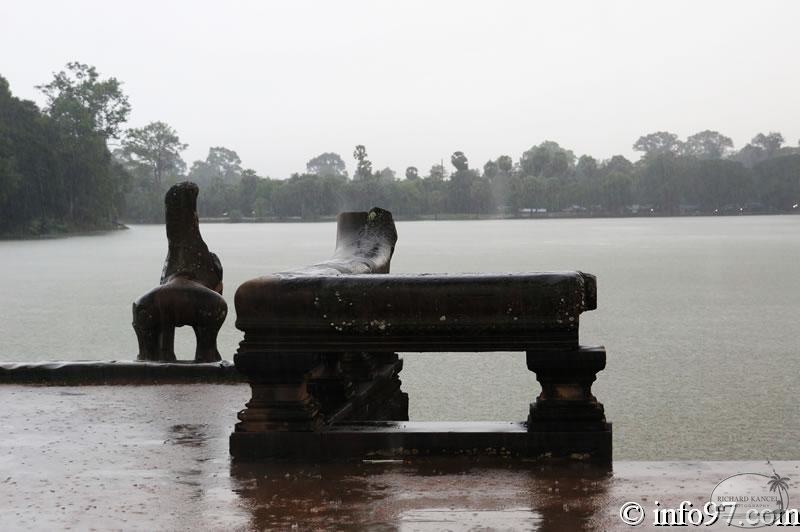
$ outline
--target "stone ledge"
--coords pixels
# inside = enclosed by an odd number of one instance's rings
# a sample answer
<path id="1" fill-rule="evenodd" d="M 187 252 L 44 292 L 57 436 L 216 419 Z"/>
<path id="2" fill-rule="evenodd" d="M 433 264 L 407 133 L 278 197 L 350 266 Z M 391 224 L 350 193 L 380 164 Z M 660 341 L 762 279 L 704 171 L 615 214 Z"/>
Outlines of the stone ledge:
<path id="1" fill-rule="evenodd" d="M 27 363 L 0 362 L 0 384 L 78 385 L 170 384 L 185 383 L 240 383 L 245 381 L 232 362 L 228 361 L 209 363 L 180 362 L 168 363 L 153 362 L 89 360 L 85 361 L 47 361 Z"/>
<path id="2" fill-rule="evenodd" d="M 527 423 L 509 422 L 383 422 L 372 421 L 335 424 L 318 431 L 233 432 L 230 438 L 230 450 L 234 459 L 243 461 L 280 459 L 308 461 L 348 461 L 375 458 L 394 458 L 436 456 L 495 456 L 513 458 L 571 458 L 598 463 L 611 463 L 612 433 L 611 424 L 605 424 L 605 430 L 585 431 L 527 431 Z"/>

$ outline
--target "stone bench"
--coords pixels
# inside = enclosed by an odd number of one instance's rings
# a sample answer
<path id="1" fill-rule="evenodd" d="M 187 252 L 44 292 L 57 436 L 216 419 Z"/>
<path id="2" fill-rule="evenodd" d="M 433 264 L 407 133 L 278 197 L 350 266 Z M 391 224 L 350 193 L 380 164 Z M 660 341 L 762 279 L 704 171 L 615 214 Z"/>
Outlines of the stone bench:
<path id="1" fill-rule="evenodd" d="M 316 459 L 360 458 L 368 455 L 489 453 L 523 456 L 578 456 L 606 462 L 611 456 L 611 428 L 605 419 L 603 407 L 590 392 L 596 373 L 605 367 L 605 348 L 579 346 L 579 314 L 596 308 L 596 277 L 580 272 L 559 272 L 504 274 L 439 274 L 399 275 L 387 273 L 394 245 L 394 227 L 380 231 L 353 222 L 354 212 L 340 217 L 337 251 L 333 260 L 301 270 L 265 276 L 244 283 L 236 293 L 237 327 L 245 332 L 234 362 L 250 383 L 254 394 L 231 437 L 231 453 L 237 459 L 275 458 L 282 457 Z M 402 366 L 395 352 L 491 352 L 495 351 L 525 351 L 528 369 L 534 372 L 543 389 L 530 408 L 527 422 L 470 423 L 407 423 L 407 400 L 400 390 L 398 374 Z M 379 216 L 387 226 L 392 221 L 386 210 L 357 214 L 362 222 Z M 354 357 L 362 371 L 352 371 Z M 342 240 L 359 245 L 344 246 Z"/>

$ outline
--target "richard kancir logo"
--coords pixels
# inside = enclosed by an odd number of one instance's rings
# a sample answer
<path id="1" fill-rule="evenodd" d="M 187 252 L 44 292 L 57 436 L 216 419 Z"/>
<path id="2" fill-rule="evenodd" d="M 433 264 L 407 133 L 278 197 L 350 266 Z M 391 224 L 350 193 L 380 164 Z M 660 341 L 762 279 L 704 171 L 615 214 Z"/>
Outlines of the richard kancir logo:
<path id="1" fill-rule="evenodd" d="M 728 525 L 743 528 L 756 528 L 773 525 L 794 525 L 800 521 L 798 510 L 789 508 L 789 478 L 777 473 L 769 462 L 773 474 L 742 473 L 723 479 L 712 491 L 710 502 L 714 504 Z"/>

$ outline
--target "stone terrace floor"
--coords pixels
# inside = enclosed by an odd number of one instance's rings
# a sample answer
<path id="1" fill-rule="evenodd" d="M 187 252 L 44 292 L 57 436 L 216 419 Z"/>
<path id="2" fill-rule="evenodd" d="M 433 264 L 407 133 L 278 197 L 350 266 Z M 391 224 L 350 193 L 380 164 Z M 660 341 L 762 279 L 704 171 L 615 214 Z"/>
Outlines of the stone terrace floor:
<path id="1" fill-rule="evenodd" d="M 618 519 L 619 506 L 627 501 L 637 501 L 650 511 L 658 499 L 663 507 L 673 507 L 687 499 L 702 507 L 716 483 L 733 474 L 747 472 L 771 473 L 764 462 L 615 462 L 612 473 L 577 462 L 554 464 L 496 459 L 417 459 L 405 462 L 311 465 L 232 464 L 228 454 L 228 437 L 236 420 L 236 413 L 250 396 L 245 385 L 187 385 L 50 387 L 1 385 L 0 394 L 0 530 L 284 530 L 443 530 L 631 530 Z M 775 468 L 790 479 L 790 496 L 800 473 L 800 462 L 776 462 Z M 648 520 L 636 529 L 649 529 Z"/>

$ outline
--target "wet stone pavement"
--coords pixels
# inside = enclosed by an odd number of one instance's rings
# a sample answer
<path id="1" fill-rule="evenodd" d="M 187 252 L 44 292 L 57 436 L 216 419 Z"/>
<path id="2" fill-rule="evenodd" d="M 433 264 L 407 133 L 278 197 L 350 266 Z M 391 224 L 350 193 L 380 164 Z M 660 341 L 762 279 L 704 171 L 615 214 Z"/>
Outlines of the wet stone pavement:
<path id="1" fill-rule="evenodd" d="M 615 462 L 612 473 L 578 462 L 552 464 L 498 459 L 416 459 L 407 462 L 377 461 L 348 464 L 232 464 L 228 454 L 228 437 L 236 420 L 236 413 L 250 396 L 245 385 L 188 385 L 47 387 L 0 385 L 0 530 L 358 530 L 631 530 L 619 521 L 619 508 L 625 501 L 637 501 L 649 510 L 657 499 L 664 508 L 688 499 L 701 507 L 718 481 L 739 472 L 766 472 L 764 462 Z M 796 492 L 796 479 L 800 478 L 800 462 L 777 462 L 772 465 L 790 479 L 789 494 Z M 654 528 L 647 521 L 635 529 Z"/>

